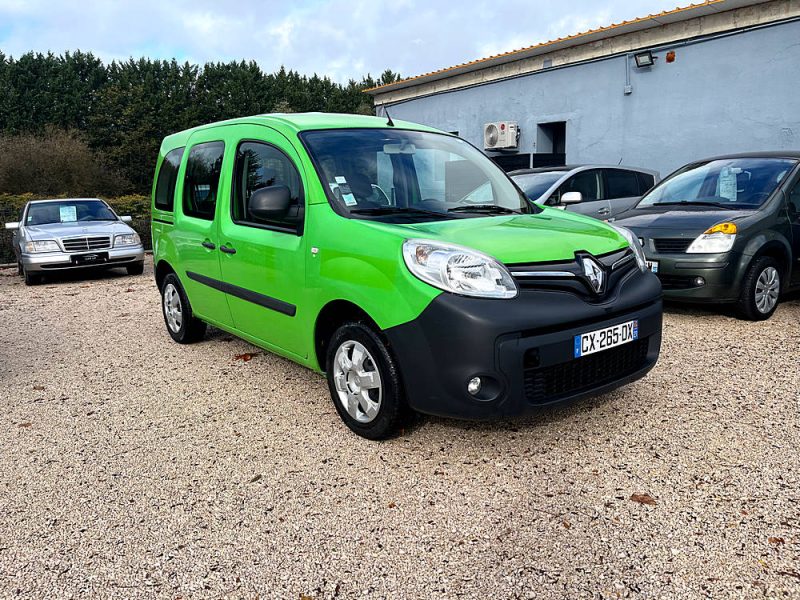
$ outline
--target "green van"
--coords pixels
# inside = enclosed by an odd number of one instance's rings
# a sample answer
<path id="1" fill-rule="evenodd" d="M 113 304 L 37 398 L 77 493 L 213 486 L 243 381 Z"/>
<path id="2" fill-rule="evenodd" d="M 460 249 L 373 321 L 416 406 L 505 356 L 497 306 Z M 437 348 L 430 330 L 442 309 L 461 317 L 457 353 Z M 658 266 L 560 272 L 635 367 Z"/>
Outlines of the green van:
<path id="1" fill-rule="evenodd" d="M 207 323 L 326 375 L 334 405 L 346 424 L 359 435 L 375 440 L 391 435 L 410 411 L 469 419 L 486 419 L 519 415 L 552 403 L 601 393 L 642 377 L 657 361 L 661 340 L 662 311 L 660 282 L 647 268 L 638 240 L 626 230 L 585 217 L 533 204 L 491 160 L 464 140 L 423 126 L 377 117 L 326 114 L 258 115 L 207 125 L 168 136 L 162 143 L 153 187 L 152 230 L 155 271 L 168 333 L 179 344 L 201 340 Z"/>

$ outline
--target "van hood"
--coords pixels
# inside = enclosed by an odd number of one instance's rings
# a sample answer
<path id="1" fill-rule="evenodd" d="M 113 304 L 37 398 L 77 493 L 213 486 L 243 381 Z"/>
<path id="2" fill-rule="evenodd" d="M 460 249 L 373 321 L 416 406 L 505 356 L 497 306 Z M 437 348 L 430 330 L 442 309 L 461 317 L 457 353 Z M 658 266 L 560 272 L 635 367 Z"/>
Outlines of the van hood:
<path id="1" fill-rule="evenodd" d="M 603 255 L 628 246 L 627 240 L 611 227 L 601 221 L 546 207 L 541 213 L 531 215 L 482 217 L 397 225 L 365 220 L 366 225 L 387 231 L 407 239 L 422 238 L 457 244 L 483 252 L 506 264 L 573 260 L 577 251 L 584 251 L 594 255 Z"/>

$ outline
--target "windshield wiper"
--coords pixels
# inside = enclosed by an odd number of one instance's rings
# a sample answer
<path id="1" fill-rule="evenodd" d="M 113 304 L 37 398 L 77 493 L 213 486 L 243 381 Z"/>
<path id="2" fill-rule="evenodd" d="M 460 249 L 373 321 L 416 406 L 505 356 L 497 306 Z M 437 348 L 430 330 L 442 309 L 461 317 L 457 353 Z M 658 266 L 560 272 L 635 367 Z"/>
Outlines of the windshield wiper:
<path id="1" fill-rule="evenodd" d="M 419 208 L 409 207 L 404 207 L 384 206 L 386 207 L 364 208 L 359 208 L 351 209 L 350 213 L 355 214 L 378 215 L 409 214 L 419 214 L 434 215 L 439 217 L 448 216 L 444 212 L 428 210 Z"/>
<path id="2" fill-rule="evenodd" d="M 522 214 L 518 211 L 515 211 L 506 207 L 492 204 L 475 204 L 477 205 L 461 206 L 449 209 L 448 212 L 471 212 L 495 214 Z"/>
<path id="3" fill-rule="evenodd" d="M 732 207 L 724 203 L 709 201 L 675 201 L 671 202 L 663 202 L 655 203 L 651 206 L 666 206 L 673 205 L 688 206 L 692 205 L 707 206 L 712 206 L 729 210 L 737 210 L 737 207 Z"/>

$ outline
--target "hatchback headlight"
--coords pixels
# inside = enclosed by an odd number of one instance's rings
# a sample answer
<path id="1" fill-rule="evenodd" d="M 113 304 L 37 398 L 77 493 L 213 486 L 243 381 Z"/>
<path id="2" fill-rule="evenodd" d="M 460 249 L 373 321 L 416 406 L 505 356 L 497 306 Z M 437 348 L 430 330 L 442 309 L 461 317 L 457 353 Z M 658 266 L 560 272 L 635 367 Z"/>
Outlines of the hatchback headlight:
<path id="1" fill-rule="evenodd" d="M 26 253 L 58 252 L 61 250 L 57 243 L 53 240 L 46 240 L 40 241 L 29 241 L 24 244 L 24 249 Z"/>
<path id="2" fill-rule="evenodd" d="M 515 297 L 519 290 L 507 269 L 492 257 L 465 247 L 428 240 L 411 239 L 404 242 L 403 247 L 404 260 L 410 272 L 423 281 L 439 289 L 453 293 L 473 297 L 506 299 Z"/>
<path id="3" fill-rule="evenodd" d="M 114 247 L 123 246 L 129 246 L 142 244 L 139 235 L 136 233 L 131 233 L 127 234 L 116 235 L 114 239 Z"/>
<path id="4" fill-rule="evenodd" d="M 643 249 L 639 240 L 630 230 L 624 227 L 615 225 L 609 223 L 609 225 L 626 238 L 630 247 L 634 253 L 637 264 L 642 272 L 647 270 L 646 258 Z"/>
<path id="5" fill-rule="evenodd" d="M 735 242 L 737 231 L 737 227 L 735 223 L 727 222 L 713 226 L 695 239 L 686 251 L 688 253 L 723 253 L 731 250 Z"/>

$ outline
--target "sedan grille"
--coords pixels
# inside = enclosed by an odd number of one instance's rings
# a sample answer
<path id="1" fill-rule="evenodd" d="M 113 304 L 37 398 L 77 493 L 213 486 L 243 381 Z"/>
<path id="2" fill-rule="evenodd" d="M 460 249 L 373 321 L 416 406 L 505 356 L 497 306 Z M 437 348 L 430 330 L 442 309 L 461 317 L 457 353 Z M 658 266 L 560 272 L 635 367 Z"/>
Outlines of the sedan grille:
<path id="1" fill-rule="evenodd" d="M 655 248 L 658 253 L 685 253 L 691 244 L 693 240 L 684 238 L 658 238 L 653 240 L 655 245 Z"/>
<path id="2" fill-rule="evenodd" d="M 627 344 L 566 362 L 543 368 L 529 368 L 528 365 L 536 365 L 536 360 L 528 360 L 527 354 L 524 374 L 524 387 L 526 399 L 533 404 L 544 404 L 610 383 L 632 374 L 644 367 L 647 361 L 649 338 L 643 338 Z"/>
<path id="3" fill-rule="evenodd" d="M 106 249 L 110 248 L 110 237 L 106 236 L 96 236 L 92 237 L 84 237 L 64 239 L 62 241 L 63 246 L 67 252 L 77 252 L 95 250 Z"/>

